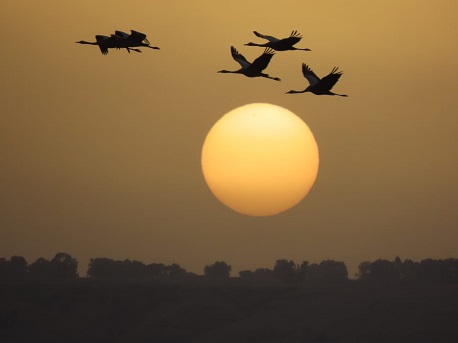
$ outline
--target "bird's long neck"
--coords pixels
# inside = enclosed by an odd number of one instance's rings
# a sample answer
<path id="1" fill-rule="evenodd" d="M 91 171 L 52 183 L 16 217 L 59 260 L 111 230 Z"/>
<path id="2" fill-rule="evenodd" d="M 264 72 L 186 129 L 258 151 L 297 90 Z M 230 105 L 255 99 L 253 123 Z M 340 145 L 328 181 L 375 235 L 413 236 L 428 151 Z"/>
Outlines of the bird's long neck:
<path id="1" fill-rule="evenodd" d="M 81 44 L 98 45 L 98 42 L 92 42 L 82 41 L 78 41 L 80 42 L 75 42 Z"/>
<path id="2" fill-rule="evenodd" d="M 266 47 L 268 46 L 267 44 L 269 43 L 260 44 L 251 42 L 244 45 L 249 46 L 253 46 L 262 47 Z"/>
<path id="3" fill-rule="evenodd" d="M 217 72 L 219 73 L 241 73 L 241 69 L 233 71 L 225 70 L 221 70 Z"/>
<path id="4" fill-rule="evenodd" d="M 286 93 L 287 94 L 294 94 L 303 93 L 307 92 L 307 89 L 301 91 L 291 90 Z"/>

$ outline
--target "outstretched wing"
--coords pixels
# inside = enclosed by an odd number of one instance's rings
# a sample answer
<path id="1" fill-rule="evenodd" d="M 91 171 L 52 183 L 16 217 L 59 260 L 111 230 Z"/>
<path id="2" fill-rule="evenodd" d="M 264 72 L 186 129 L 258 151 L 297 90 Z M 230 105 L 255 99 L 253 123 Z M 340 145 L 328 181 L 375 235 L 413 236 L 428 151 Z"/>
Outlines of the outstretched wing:
<path id="1" fill-rule="evenodd" d="M 244 69 L 248 68 L 251 64 L 247 61 L 245 57 L 238 52 L 235 48 L 236 47 L 231 46 L 231 52 L 233 59 L 239 63 L 243 69 Z"/>
<path id="2" fill-rule="evenodd" d="M 142 38 L 142 39 L 146 38 L 146 34 L 144 34 L 140 32 L 133 30 L 131 30 L 131 35 L 134 36 L 139 37 L 137 38 Z"/>
<path id="3" fill-rule="evenodd" d="M 124 32 L 116 30 L 115 33 L 116 34 L 112 34 L 110 39 L 112 39 L 115 43 L 117 49 L 125 48 L 129 47 L 130 35 Z"/>
<path id="4" fill-rule="evenodd" d="M 271 36 L 265 35 L 262 34 L 256 31 L 253 31 L 255 35 L 259 37 L 267 40 L 271 42 L 276 42 L 280 40 L 276 38 Z"/>
<path id="5" fill-rule="evenodd" d="M 131 36 L 136 40 L 134 41 L 142 42 L 149 45 L 150 43 L 146 37 L 146 34 L 144 34 L 140 32 L 133 30 L 131 30 Z"/>
<path id="6" fill-rule="evenodd" d="M 292 46 L 298 43 L 302 38 L 301 34 L 294 30 L 291 34 L 290 37 L 285 38 L 280 41 L 284 42 L 287 46 L 288 45 Z"/>
<path id="7" fill-rule="evenodd" d="M 302 66 L 302 71 L 303 75 L 309 82 L 311 86 L 313 86 L 320 82 L 320 78 L 313 72 L 307 64 L 303 63 Z"/>
<path id="8" fill-rule="evenodd" d="M 109 38 L 108 36 L 100 35 L 96 35 L 95 37 L 102 54 L 105 55 L 109 54 L 108 53 L 108 49 L 109 41 L 108 43 Z"/>
<path id="9" fill-rule="evenodd" d="M 125 39 L 129 37 L 129 33 L 128 35 L 127 33 L 117 30 L 115 31 L 115 35 L 121 38 L 124 38 Z"/>
<path id="10" fill-rule="evenodd" d="M 108 39 L 110 38 L 108 36 L 100 35 L 96 35 L 95 37 L 98 44 L 99 44 Z"/>
<path id="11" fill-rule="evenodd" d="M 334 67 L 331 72 L 331 73 L 321 79 L 319 86 L 321 88 L 325 90 L 331 90 L 333 86 L 337 83 L 342 74 L 342 72 L 337 72 L 338 68 Z"/>
<path id="12" fill-rule="evenodd" d="M 263 70 L 267 67 L 271 59 L 275 53 L 275 50 L 274 50 L 270 48 L 266 48 L 262 55 L 255 59 L 251 65 L 251 68 L 255 69 L 261 72 Z"/>

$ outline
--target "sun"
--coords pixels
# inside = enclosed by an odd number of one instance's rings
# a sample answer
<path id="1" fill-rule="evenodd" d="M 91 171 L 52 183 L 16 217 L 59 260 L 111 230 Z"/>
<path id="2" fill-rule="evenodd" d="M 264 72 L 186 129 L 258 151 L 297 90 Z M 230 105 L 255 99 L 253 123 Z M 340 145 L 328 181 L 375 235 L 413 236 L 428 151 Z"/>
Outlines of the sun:
<path id="1" fill-rule="evenodd" d="M 235 109 L 227 113 L 216 122 L 207 135 L 202 150 L 201 161 L 204 178 L 213 195 L 225 205 L 237 212 L 253 216 L 268 216 L 281 213 L 297 205 L 309 192 L 317 177 L 319 162 L 318 146 L 311 131 L 304 121 L 292 112 L 279 106 L 263 103 L 253 103 Z"/>

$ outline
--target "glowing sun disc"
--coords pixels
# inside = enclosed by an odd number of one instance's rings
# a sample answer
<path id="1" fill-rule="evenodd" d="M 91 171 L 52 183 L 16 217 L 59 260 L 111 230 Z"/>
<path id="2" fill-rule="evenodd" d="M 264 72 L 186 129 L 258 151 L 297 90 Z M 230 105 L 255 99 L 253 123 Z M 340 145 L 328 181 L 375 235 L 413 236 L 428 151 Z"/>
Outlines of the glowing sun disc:
<path id="1" fill-rule="evenodd" d="M 208 186 L 216 198 L 228 207 L 240 213 L 255 216 L 266 216 L 278 214 L 295 206 L 308 194 L 317 177 L 319 161 L 318 147 L 311 131 L 302 119 L 287 109 L 275 105 L 263 103 L 253 103 L 232 110 L 219 119 L 210 130 L 203 145 L 201 160 L 203 175 Z"/>

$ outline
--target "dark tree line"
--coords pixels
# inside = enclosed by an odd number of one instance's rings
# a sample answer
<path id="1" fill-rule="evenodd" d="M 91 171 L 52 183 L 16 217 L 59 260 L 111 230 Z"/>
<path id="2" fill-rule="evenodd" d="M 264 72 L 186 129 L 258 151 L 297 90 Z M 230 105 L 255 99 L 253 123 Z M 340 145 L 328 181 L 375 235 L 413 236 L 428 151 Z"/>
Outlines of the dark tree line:
<path id="1" fill-rule="evenodd" d="M 348 280 L 348 274 L 346 265 L 344 263 L 330 260 L 325 260 L 318 264 L 315 263 L 311 264 L 304 260 L 300 265 L 291 260 L 280 259 L 276 261 L 273 270 L 262 268 L 251 271 L 246 270 L 239 273 L 241 278 L 247 278 L 263 280 L 272 279 L 284 282 L 340 282 Z"/>
<path id="2" fill-rule="evenodd" d="M 91 278 L 132 279 L 158 277 L 193 277 L 198 275 L 188 272 L 177 264 L 165 265 L 161 263 L 152 263 L 147 265 L 141 262 L 133 260 L 114 260 L 106 258 L 96 258 L 90 260 L 87 276 Z M 210 265 L 204 266 L 204 275 L 207 277 L 217 277 L 222 278 L 230 276 L 231 266 L 222 261 L 218 261 Z"/>
<path id="3" fill-rule="evenodd" d="M 77 260 L 67 253 L 58 252 L 53 259 L 49 260 L 43 258 L 39 258 L 33 263 L 29 265 L 23 256 L 14 256 L 7 260 L 4 258 L 0 258 L 0 279 L 7 279 L 38 278 L 45 278 L 68 279 L 77 278 L 78 276 L 77 270 L 78 264 Z"/>
<path id="4" fill-rule="evenodd" d="M 362 262 L 359 266 L 358 280 L 367 281 L 390 282 L 417 282 L 454 283 L 458 282 L 458 259 L 451 258 L 443 260 L 426 259 L 419 262 L 415 262 L 409 259 L 403 261 L 397 256 L 394 261 L 379 259 L 373 262 Z"/>
<path id="5" fill-rule="evenodd" d="M 90 260 L 89 267 L 88 266 L 87 276 L 91 278 L 120 279 L 139 279 L 153 277 L 176 277 L 193 275 L 182 268 L 177 264 L 165 265 L 161 263 L 155 263 L 147 264 L 134 260 L 114 260 L 106 258 L 96 258 Z"/>
<path id="6" fill-rule="evenodd" d="M 358 281 L 369 282 L 419 282 L 452 283 L 458 282 L 458 259 L 453 258 L 442 260 L 427 259 L 417 262 L 407 259 L 403 261 L 398 257 L 393 261 L 379 259 L 372 262 L 361 262 L 357 276 Z M 247 270 L 240 271 L 238 276 L 242 279 L 263 281 L 276 280 L 289 283 L 296 282 L 313 282 L 336 283 L 348 281 L 348 271 L 344 262 L 329 260 L 310 264 L 307 260 L 298 265 L 293 260 L 278 259 L 272 269 L 264 268 L 259 268 L 253 271 Z M 94 258 L 90 260 L 86 276 L 93 279 L 123 279 L 127 280 L 136 279 L 172 277 L 190 277 L 196 275 L 187 271 L 176 263 L 169 265 L 158 263 L 145 264 L 135 260 L 115 260 L 107 258 Z M 13 256 L 8 260 L 0 257 L 0 280 L 29 278 L 30 279 L 73 279 L 78 278 L 77 268 L 78 264 L 77 260 L 67 253 L 59 252 L 50 261 L 39 257 L 34 263 L 30 264 L 21 256 Z M 229 278 L 232 267 L 223 261 L 218 261 L 204 267 L 204 277 Z"/>
<path id="7" fill-rule="evenodd" d="M 442 260 L 426 259 L 419 262 L 415 262 L 409 259 L 403 261 L 397 256 L 393 262 L 381 259 L 371 262 L 362 262 L 359 266 L 359 271 L 357 275 L 357 280 L 364 282 L 405 282 L 422 283 L 426 282 L 437 283 L 458 283 L 458 259 L 452 258 Z M 239 273 L 241 278 L 261 280 L 274 279 L 286 282 L 315 282 L 336 283 L 348 280 L 348 274 L 346 265 L 342 262 L 327 260 L 317 263 L 309 264 L 306 260 L 299 265 L 290 260 L 281 259 L 277 260 L 273 270 L 267 269 L 257 269 L 254 271 L 244 270 Z"/>

